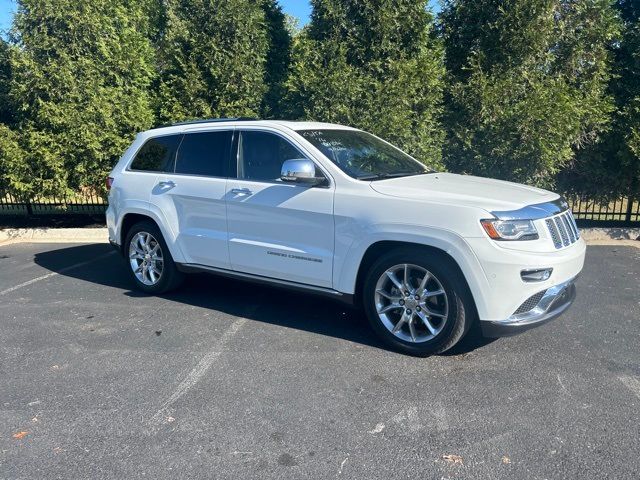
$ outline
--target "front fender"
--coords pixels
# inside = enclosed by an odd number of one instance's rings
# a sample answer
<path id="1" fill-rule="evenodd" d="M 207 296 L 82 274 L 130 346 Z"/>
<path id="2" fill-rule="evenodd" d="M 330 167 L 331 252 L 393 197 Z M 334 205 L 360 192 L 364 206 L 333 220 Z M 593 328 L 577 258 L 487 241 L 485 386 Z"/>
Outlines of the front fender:
<path id="1" fill-rule="evenodd" d="M 480 317 L 488 310 L 482 293 L 488 284 L 488 280 L 478 259 L 468 243 L 459 235 L 449 230 L 418 225 L 386 223 L 371 225 L 346 248 L 336 239 L 336 254 L 334 266 L 334 288 L 339 291 L 350 294 L 354 294 L 356 290 L 356 285 L 359 268 L 366 252 L 371 246 L 379 242 L 392 241 L 436 248 L 445 252 L 458 264 L 468 284 L 476 305 Z"/>

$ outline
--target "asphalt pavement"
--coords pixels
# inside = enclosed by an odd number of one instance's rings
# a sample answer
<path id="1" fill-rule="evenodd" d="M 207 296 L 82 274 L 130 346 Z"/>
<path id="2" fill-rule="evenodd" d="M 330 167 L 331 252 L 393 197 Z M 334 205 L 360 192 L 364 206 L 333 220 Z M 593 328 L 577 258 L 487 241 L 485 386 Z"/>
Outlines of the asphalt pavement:
<path id="1" fill-rule="evenodd" d="M 127 478 L 288 479 L 401 479 L 492 478 L 544 479 L 595 478 L 638 479 L 640 470 L 640 248 L 610 246 L 590 246 L 575 305 L 565 315 L 547 325 L 515 337 L 488 342 L 474 337 L 449 354 L 422 359 L 389 352 L 377 341 L 361 315 L 327 299 L 204 275 L 192 276 L 178 292 L 157 298 L 134 292 L 124 261 L 108 245 L 16 244 L 0 247 L 0 479 L 68 478 L 73 479 Z"/>

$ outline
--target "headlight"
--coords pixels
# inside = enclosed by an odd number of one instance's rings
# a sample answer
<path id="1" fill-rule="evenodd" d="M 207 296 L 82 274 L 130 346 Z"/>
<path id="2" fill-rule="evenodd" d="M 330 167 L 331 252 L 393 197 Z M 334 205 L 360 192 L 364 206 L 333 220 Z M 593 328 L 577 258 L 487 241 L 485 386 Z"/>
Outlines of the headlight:
<path id="1" fill-rule="evenodd" d="M 482 225 L 489 237 L 495 240 L 535 240 L 539 238 L 538 233 L 532 220 L 501 220 L 489 219 L 487 220 L 480 220 Z"/>

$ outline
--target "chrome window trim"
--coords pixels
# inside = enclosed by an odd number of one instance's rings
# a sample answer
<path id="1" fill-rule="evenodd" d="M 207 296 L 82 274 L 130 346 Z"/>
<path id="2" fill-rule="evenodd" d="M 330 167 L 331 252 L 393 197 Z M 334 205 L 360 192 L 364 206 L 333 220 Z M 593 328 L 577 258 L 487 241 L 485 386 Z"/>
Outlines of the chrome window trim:
<path id="1" fill-rule="evenodd" d="M 553 201 L 530 205 L 517 210 L 507 211 L 493 211 L 490 213 L 500 220 L 536 220 L 543 219 L 554 216 L 569 209 L 569 205 L 563 197 L 560 197 Z"/>
<path id="2" fill-rule="evenodd" d="M 228 131 L 235 133 L 235 127 L 225 126 L 219 126 L 209 126 L 190 129 L 189 128 L 176 132 L 149 136 L 137 149 L 133 154 L 127 163 L 127 165 L 123 171 L 125 173 L 136 173 L 160 175 L 170 175 L 188 177 L 219 179 L 228 179 L 233 177 L 182 173 L 178 173 L 175 171 L 178 153 L 186 135 L 211 132 Z M 180 136 L 181 138 L 173 158 L 173 171 L 155 170 L 142 170 L 132 169 L 131 165 L 140 151 L 149 141 L 168 136 Z M 233 136 L 232 141 L 233 144 Z"/>

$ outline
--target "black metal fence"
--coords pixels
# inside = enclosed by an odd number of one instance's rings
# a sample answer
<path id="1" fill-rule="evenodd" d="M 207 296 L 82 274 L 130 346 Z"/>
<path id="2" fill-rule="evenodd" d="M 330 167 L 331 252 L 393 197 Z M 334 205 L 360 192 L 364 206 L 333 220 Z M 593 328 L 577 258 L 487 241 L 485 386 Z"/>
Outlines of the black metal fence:
<path id="1" fill-rule="evenodd" d="M 107 207 L 107 200 L 99 194 L 93 193 L 78 194 L 70 197 L 20 198 L 13 195 L 0 193 L 0 226 L 2 222 L 2 217 L 41 217 L 51 215 L 103 215 Z M 584 198 L 566 195 L 579 224 L 585 225 L 618 226 L 640 226 L 640 200 L 634 200 L 623 197 L 607 203 L 598 202 Z"/>
<path id="2" fill-rule="evenodd" d="M 599 202 L 582 197 L 574 197 L 567 195 L 566 197 L 578 222 L 584 225 L 623 226 L 640 226 L 640 199 L 634 199 L 627 197 L 622 197 L 607 203 Z"/>
<path id="3" fill-rule="evenodd" d="M 108 205 L 105 199 L 101 195 L 93 193 L 78 194 L 70 197 L 21 198 L 11 194 L 4 194 L 0 193 L 0 224 L 2 221 L 2 216 L 26 216 L 67 215 L 97 215 L 104 214 Z"/>

